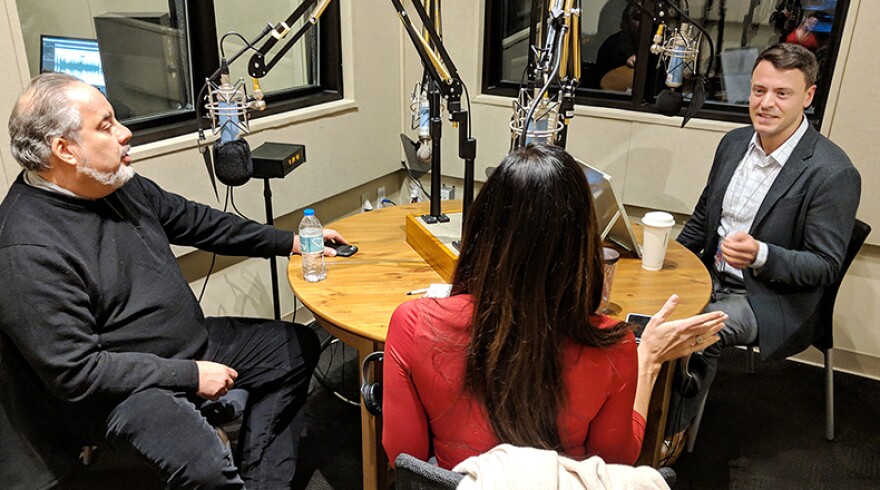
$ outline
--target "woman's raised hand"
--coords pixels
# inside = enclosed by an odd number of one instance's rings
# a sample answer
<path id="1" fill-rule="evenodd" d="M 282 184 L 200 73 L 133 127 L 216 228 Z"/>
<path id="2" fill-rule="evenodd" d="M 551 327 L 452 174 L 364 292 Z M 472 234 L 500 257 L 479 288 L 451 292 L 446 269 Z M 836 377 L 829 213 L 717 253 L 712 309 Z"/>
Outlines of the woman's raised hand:
<path id="1" fill-rule="evenodd" d="M 722 312 L 713 312 L 697 315 L 684 319 L 666 322 L 668 318 L 677 306 L 679 299 L 677 295 L 673 294 L 659 311 L 649 321 L 641 337 L 641 343 L 639 347 L 639 357 L 657 364 L 676 359 L 704 349 L 719 340 L 716 333 L 723 328 L 728 315 Z"/>

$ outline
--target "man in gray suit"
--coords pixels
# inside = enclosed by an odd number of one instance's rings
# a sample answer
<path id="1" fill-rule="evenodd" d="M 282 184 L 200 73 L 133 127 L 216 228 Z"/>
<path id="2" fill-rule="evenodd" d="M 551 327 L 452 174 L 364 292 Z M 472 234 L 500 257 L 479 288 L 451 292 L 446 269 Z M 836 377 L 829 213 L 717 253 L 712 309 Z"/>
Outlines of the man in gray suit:
<path id="1" fill-rule="evenodd" d="M 724 310 L 730 317 L 719 334 L 721 340 L 708 348 L 701 357 L 690 358 L 691 371 L 704 371 L 701 390 L 684 394 L 684 400 L 674 400 L 667 434 L 679 433 L 691 423 L 715 375 L 718 357 L 723 347 L 759 342 L 762 360 L 782 359 L 805 349 L 821 335 L 816 310 L 825 287 L 837 279 L 853 227 L 860 196 L 860 175 L 844 152 L 810 126 L 803 112 L 813 102 L 818 66 L 813 54 L 797 44 L 775 44 L 759 55 L 752 72 L 749 107 L 752 126 L 730 131 L 720 142 L 707 183 L 693 213 L 677 240 L 699 256 L 713 275 L 713 295 L 707 311 Z"/>

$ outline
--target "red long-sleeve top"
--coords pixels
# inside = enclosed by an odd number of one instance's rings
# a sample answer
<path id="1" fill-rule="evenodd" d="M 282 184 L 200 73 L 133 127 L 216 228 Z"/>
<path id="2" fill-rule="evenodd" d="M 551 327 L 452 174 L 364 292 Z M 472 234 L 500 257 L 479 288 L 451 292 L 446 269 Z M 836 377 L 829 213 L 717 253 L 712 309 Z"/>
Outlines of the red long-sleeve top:
<path id="1" fill-rule="evenodd" d="M 482 403 L 464 390 L 465 354 L 472 311 L 472 299 L 467 294 L 443 299 L 421 299 L 402 304 L 392 316 L 386 341 L 383 375 L 383 444 L 391 463 L 402 451 L 426 461 L 433 453 L 441 467 L 450 469 L 468 457 L 485 452 L 502 442 L 495 435 Z M 633 410 L 638 371 L 635 339 L 630 333 L 618 344 L 605 348 L 589 347 L 570 341 L 564 342 L 561 353 L 566 397 L 558 418 L 559 433 L 564 454 L 577 460 L 598 454 L 608 463 L 634 464 L 641 449 L 645 426 L 645 419 Z M 616 321 L 603 315 L 592 318 L 601 327 L 613 326 Z"/>

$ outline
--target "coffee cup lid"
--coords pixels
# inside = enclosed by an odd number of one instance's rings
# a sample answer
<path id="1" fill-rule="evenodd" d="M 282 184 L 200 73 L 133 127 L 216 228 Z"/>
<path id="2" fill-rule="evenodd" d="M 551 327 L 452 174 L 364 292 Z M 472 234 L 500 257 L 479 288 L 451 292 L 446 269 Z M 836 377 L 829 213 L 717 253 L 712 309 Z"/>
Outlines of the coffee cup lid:
<path id="1" fill-rule="evenodd" d="M 642 223 L 646 226 L 657 227 L 670 227 L 675 224 L 675 220 L 671 214 L 664 212 L 655 211 L 646 213 L 642 219 Z"/>
<path id="2" fill-rule="evenodd" d="M 619 259 L 620 255 L 617 251 L 612 248 L 607 247 L 603 247 L 603 262 L 608 265 L 616 263 Z"/>

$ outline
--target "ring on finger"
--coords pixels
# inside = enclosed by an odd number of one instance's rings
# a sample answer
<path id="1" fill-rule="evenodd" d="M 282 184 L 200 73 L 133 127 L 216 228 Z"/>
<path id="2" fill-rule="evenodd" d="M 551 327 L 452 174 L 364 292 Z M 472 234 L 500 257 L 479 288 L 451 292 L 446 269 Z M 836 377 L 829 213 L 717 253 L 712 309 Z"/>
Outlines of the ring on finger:
<path id="1" fill-rule="evenodd" d="M 705 339 L 701 336 L 703 335 L 697 335 L 695 338 L 695 344 L 699 345 L 705 342 Z"/>

